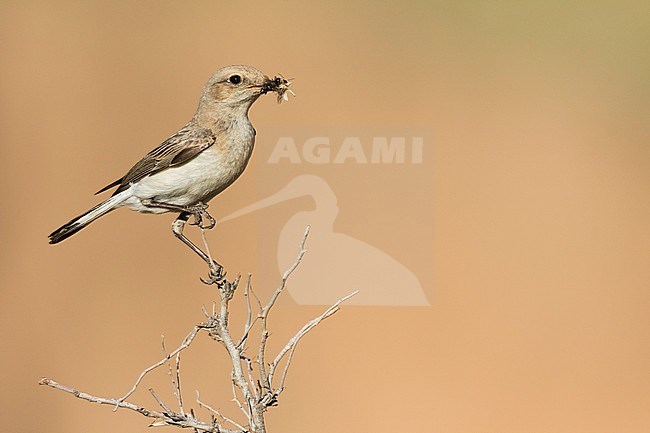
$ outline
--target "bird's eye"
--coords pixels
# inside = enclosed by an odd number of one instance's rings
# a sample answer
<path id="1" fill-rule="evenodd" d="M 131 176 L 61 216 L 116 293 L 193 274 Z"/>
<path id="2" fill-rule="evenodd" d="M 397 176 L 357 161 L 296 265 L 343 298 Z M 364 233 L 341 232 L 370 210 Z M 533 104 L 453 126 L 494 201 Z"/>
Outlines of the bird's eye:
<path id="1" fill-rule="evenodd" d="M 241 83 L 242 79 L 240 75 L 233 75 L 229 77 L 229 81 L 233 84 L 236 84 L 234 85 Z"/>

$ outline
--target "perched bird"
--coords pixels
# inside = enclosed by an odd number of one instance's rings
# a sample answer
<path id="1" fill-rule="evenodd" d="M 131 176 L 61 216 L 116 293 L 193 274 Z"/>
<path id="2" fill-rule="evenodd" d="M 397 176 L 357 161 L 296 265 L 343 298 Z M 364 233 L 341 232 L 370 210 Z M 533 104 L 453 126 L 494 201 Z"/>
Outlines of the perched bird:
<path id="1" fill-rule="evenodd" d="M 101 189 L 99 193 L 117 186 L 112 196 L 83 214 L 75 218 L 50 234 L 48 243 L 55 244 L 73 235 L 100 217 L 124 205 L 140 213 L 178 212 L 179 216 L 172 225 L 173 233 L 212 266 L 213 262 L 197 247 L 183 235 L 183 227 L 191 215 L 202 228 L 212 228 L 216 222 L 207 212 L 207 202 L 232 184 L 244 171 L 252 152 L 256 133 L 248 118 L 248 112 L 253 103 L 262 95 L 272 91 L 278 93 L 278 102 L 292 84 L 280 76 L 271 79 L 252 66 L 225 66 L 213 74 L 204 86 L 196 113 L 188 123 L 139 161 L 121 178 Z"/>

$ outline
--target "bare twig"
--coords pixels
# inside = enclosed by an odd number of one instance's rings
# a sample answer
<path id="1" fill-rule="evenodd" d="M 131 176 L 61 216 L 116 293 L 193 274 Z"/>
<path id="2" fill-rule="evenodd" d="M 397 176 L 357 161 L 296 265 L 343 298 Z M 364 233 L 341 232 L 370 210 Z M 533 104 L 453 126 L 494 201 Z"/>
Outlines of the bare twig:
<path id="1" fill-rule="evenodd" d="M 288 353 L 287 360 L 280 379 L 280 382 L 275 392 L 276 397 L 280 395 L 284 391 L 284 386 L 290 365 L 294 355 L 297 344 L 294 344 Z M 272 373 L 271 375 L 271 381 L 272 379 Z"/>
<path id="2" fill-rule="evenodd" d="M 215 262 L 213 261 L 209 246 L 206 236 L 206 231 L 203 227 L 199 226 L 203 243 L 205 248 L 206 253 L 211 262 Z"/>
<path id="3" fill-rule="evenodd" d="M 124 401 L 135 392 L 137 388 L 147 374 L 153 370 L 163 365 L 167 362 L 174 356 L 179 353 L 183 350 L 189 347 L 199 331 L 205 327 L 201 326 L 195 326 L 193 330 L 186 336 L 181 345 L 158 362 L 143 370 L 130 390 L 123 396 L 118 399 L 118 401 Z M 115 406 L 119 408 L 119 405 Z"/>
<path id="4" fill-rule="evenodd" d="M 235 382 L 233 380 L 232 385 L 232 391 L 233 397 L 232 401 L 235 402 L 241 411 L 246 417 L 248 419 L 249 423 L 253 421 L 252 420 L 250 412 L 245 409 L 244 408 L 237 395 L 237 389 L 235 385 Z"/>
<path id="5" fill-rule="evenodd" d="M 175 366 L 175 380 L 172 381 L 175 385 L 175 389 L 174 392 L 176 396 L 179 407 L 180 413 L 184 414 L 183 402 L 181 390 L 180 379 L 180 359 L 181 353 L 180 351 L 176 353 Z"/>
<path id="6" fill-rule="evenodd" d="M 246 321 L 244 326 L 244 330 L 242 336 L 236 346 L 240 348 L 244 345 L 252 328 L 257 320 L 259 316 L 252 320 L 252 310 L 250 298 L 251 286 L 251 274 L 248 274 L 247 281 L 246 285 L 244 289 L 244 294 L 247 310 Z"/>
<path id="7" fill-rule="evenodd" d="M 252 315 L 252 309 L 250 299 L 250 295 L 249 293 L 251 285 L 251 274 L 249 273 L 247 277 L 247 281 L 244 290 L 244 294 L 247 310 L 246 320 L 244 328 L 244 332 L 243 334 L 245 337 L 248 333 L 252 325 L 251 323 Z M 246 338 L 242 337 L 242 340 Z"/>
<path id="8" fill-rule="evenodd" d="M 256 400 L 259 397 L 260 391 L 257 386 L 256 380 L 253 375 L 253 370 L 252 363 L 251 359 L 246 356 L 242 352 L 242 357 L 245 363 L 247 372 L 248 380 L 251 386 L 251 389 Z"/>
<path id="9" fill-rule="evenodd" d="M 306 252 L 305 244 L 311 228 L 308 225 L 301 241 L 297 257 L 292 265 L 284 273 L 280 283 L 263 309 L 260 314 L 261 320 L 261 334 L 257 360 L 259 368 L 260 379 L 263 387 L 271 392 L 272 387 L 268 377 L 267 368 L 265 361 L 266 344 L 268 339 L 269 333 L 267 327 L 267 321 L 269 313 L 271 309 L 284 289 L 287 281 L 289 277 L 298 266 Z"/>
<path id="10" fill-rule="evenodd" d="M 176 355 L 175 366 L 175 370 L 172 366 L 171 360 L 168 361 L 169 369 L 168 373 L 172 386 L 172 391 L 177 400 L 181 414 L 184 414 L 181 391 L 180 390 L 180 351 Z M 163 333 L 161 342 L 163 354 L 167 355 L 165 344 L 165 338 Z"/>
<path id="11" fill-rule="evenodd" d="M 255 300 L 258 307 L 258 311 L 261 312 L 263 308 L 262 305 L 262 304 L 259 298 L 256 294 L 252 286 L 250 288 L 250 293 L 253 297 Z M 256 319 L 259 318 L 258 316 Z"/>
<path id="12" fill-rule="evenodd" d="M 166 414 L 173 414 L 174 412 L 162 401 L 154 390 L 153 388 L 149 388 L 148 390 L 159 405 L 164 410 Z"/>
<path id="13" fill-rule="evenodd" d="M 242 430 L 216 429 L 213 425 L 205 423 L 189 416 L 178 416 L 174 414 L 168 414 L 144 408 L 129 402 L 112 398 L 104 398 L 91 395 L 63 385 L 47 378 L 42 378 L 39 382 L 40 385 L 45 385 L 73 395 L 78 398 L 95 403 L 108 405 L 128 409 L 139 413 L 147 417 L 159 420 L 151 425 L 154 426 L 160 426 L 164 425 L 177 426 L 184 428 L 191 428 L 205 432 L 216 433 L 242 433 Z"/>
<path id="14" fill-rule="evenodd" d="M 196 400 L 198 405 L 204 408 L 215 415 L 219 417 L 223 420 L 233 425 L 242 431 L 247 431 L 247 428 L 238 423 L 230 418 L 223 415 L 222 413 L 201 401 L 199 392 L 197 389 L 196 394 Z"/>
<path id="15" fill-rule="evenodd" d="M 319 316 L 313 319 L 302 327 L 289 341 L 279 353 L 274 360 L 269 366 L 269 383 L 271 383 L 276 369 L 278 365 L 285 355 L 289 354 L 276 394 L 277 396 L 282 391 L 293 353 L 300 339 L 325 319 L 338 312 L 342 303 L 360 292 L 357 290 L 340 299 Z"/>
<path id="16" fill-rule="evenodd" d="M 310 226 L 307 226 L 304 233 L 300 244 L 298 253 L 297 257 L 292 265 L 284 273 L 280 284 L 271 297 L 268 302 L 263 312 L 263 316 L 267 316 L 269 311 L 274 305 L 276 301 L 285 288 L 287 280 L 299 265 L 302 259 L 306 252 L 305 245 L 310 232 Z"/>

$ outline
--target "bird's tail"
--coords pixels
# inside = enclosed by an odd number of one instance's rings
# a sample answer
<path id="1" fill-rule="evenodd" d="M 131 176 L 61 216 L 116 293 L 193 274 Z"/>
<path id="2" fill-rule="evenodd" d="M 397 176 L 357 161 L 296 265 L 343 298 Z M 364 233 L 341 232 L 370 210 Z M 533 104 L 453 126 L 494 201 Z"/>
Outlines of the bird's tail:
<path id="1" fill-rule="evenodd" d="M 73 219 L 56 230 L 49 235 L 49 244 L 55 244 L 73 235 L 100 217 L 113 210 L 121 206 L 122 202 L 128 197 L 128 191 L 123 192 L 111 197 L 91 209 L 83 214 Z"/>

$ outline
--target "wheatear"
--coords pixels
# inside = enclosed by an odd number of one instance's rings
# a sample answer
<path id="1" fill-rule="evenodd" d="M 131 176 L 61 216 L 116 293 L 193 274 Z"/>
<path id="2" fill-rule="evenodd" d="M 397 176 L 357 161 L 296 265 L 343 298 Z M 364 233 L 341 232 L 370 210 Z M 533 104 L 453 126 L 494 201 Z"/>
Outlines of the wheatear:
<path id="1" fill-rule="evenodd" d="M 49 235 L 49 243 L 55 244 L 69 237 L 100 217 L 117 208 L 127 206 L 138 212 L 149 213 L 180 212 L 172 227 L 173 233 L 211 266 L 216 266 L 208 256 L 183 235 L 183 227 L 191 215 L 202 228 L 212 228 L 216 222 L 206 211 L 208 201 L 232 184 L 244 171 L 253 150 L 255 131 L 248 118 L 248 112 L 252 104 L 262 95 L 271 91 L 277 92 L 279 102 L 291 83 L 280 77 L 271 79 L 255 68 L 248 66 L 227 66 L 214 73 L 203 88 L 197 111 L 191 121 L 139 161 L 121 178 L 101 189 L 99 193 L 118 186 L 111 197 L 67 223 Z M 204 225 L 203 216 L 209 221 Z"/>

